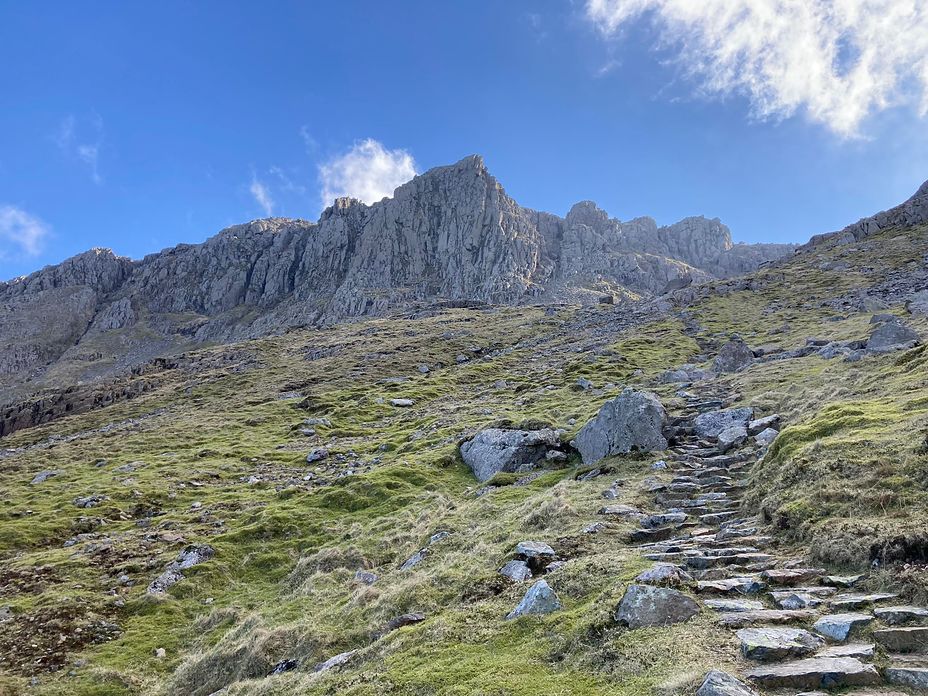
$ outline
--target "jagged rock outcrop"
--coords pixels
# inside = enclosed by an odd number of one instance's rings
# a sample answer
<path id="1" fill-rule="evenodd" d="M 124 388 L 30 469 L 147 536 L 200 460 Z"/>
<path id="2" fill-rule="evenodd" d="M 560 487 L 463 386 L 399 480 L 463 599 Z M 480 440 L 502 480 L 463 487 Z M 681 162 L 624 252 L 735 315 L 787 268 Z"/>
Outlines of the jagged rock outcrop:
<path id="1" fill-rule="evenodd" d="M 119 374 L 152 358 L 202 342 L 241 340 L 306 325 L 324 324 L 441 301 L 475 301 L 504 304 L 549 300 L 596 301 L 606 292 L 658 295 L 674 280 L 678 285 L 741 273 L 792 251 L 789 245 L 732 245 L 730 231 L 718 220 L 693 217 L 663 228 L 647 217 L 620 223 L 589 202 L 577 204 L 565 218 L 520 207 L 486 169 L 481 158 L 473 155 L 451 166 L 435 168 L 398 188 L 393 197 L 371 205 L 340 198 L 316 222 L 273 218 L 230 227 L 200 245 L 183 244 L 134 262 L 99 248 L 0 286 L 0 391 L 14 395 L 28 378 L 63 385 Z"/>
<path id="2" fill-rule="evenodd" d="M 853 243 L 884 229 L 909 227 L 928 223 L 928 180 L 919 187 L 914 195 L 901 204 L 872 216 L 864 218 L 840 231 L 812 236 L 805 248 L 811 248 L 826 241 L 835 240 L 839 243 Z"/>

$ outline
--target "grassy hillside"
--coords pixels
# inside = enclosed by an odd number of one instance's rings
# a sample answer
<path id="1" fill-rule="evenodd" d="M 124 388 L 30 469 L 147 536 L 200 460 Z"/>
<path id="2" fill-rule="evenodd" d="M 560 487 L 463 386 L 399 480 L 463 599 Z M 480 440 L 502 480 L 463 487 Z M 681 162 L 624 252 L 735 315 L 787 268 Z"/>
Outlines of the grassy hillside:
<path id="1" fill-rule="evenodd" d="M 660 372 L 694 360 L 708 366 L 715 349 L 736 332 L 754 347 L 798 348 L 811 339 L 846 340 L 867 337 L 871 312 L 849 311 L 834 299 L 880 287 L 926 261 L 928 230 L 887 232 L 852 247 L 826 247 L 755 275 L 748 287 L 736 280 L 644 321 L 622 306 L 449 310 L 430 317 L 377 320 L 208 349 L 163 375 L 163 387 L 130 401 L 4 437 L 0 457 L 0 604 L 10 616 L 0 622 L 0 694 L 209 694 L 226 686 L 229 694 L 688 694 L 708 668 L 738 662 L 738 644 L 706 615 L 671 628 L 627 631 L 610 617 L 626 586 L 649 563 L 625 540 L 632 523 L 609 521 L 599 534 L 583 531 L 599 517 L 603 488 L 622 478 L 618 502 L 648 505 L 643 486 L 655 457 L 614 457 L 608 477 L 578 481 L 579 461 L 534 477 L 499 477 L 485 493 L 456 453 L 461 439 L 489 424 L 545 423 L 563 429 L 565 441 L 626 384 L 649 388 L 673 411 L 679 386 L 657 382 Z M 896 587 L 915 599 L 928 594 L 928 442 L 928 351 L 924 346 L 852 362 L 811 356 L 761 363 L 723 379 L 744 404 L 783 415 L 787 427 L 754 473 L 747 500 L 775 534 L 781 549 L 842 570 L 880 566 L 870 583 Z M 526 588 L 510 584 L 496 572 L 523 539 L 546 540 L 569 562 L 549 579 L 565 606 L 551 617 L 504 621 Z M 208 543 L 216 552 L 162 597 L 145 594 L 146 585 L 189 543 Z M 360 651 L 341 669 L 316 676 L 311 666 L 353 648 Z M 414 569 L 400 570 L 401 564 L 440 531 L 449 532 Z M 407 612 L 423 612 L 425 621 L 376 637 L 389 620 Z M 275 665 L 285 659 L 299 659 L 300 668 L 268 678 Z M 379 575 L 372 586 L 354 580 L 359 568 Z M 926 318 L 905 318 L 924 338 L 928 336 Z M 324 447 L 329 457 L 307 464 L 306 453 Z M 74 500 L 103 495 L 96 507 L 76 507 Z M 393 398 L 413 399 L 409 409 L 390 405 Z M 43 470 L 58 472 L 40 484 L 31 482 Z M 593 382 L 592 390 L 577 387 L 580 376 Z M 905 315 L 898 301 L 888 311 Z"/>

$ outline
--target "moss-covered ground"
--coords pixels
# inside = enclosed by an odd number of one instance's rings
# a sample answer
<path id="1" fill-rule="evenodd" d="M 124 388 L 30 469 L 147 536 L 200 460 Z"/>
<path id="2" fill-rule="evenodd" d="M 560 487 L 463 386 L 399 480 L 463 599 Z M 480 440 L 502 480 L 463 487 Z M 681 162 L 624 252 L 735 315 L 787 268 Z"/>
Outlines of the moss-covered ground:
<path id="1" fill-rule="evenodd" d="M 662 371 L 693 361 L 709 364 L 712 349 L 737 332 L 753 346 L 796 348 L 811 337 L 843 341 L 867 336 L 871 314 L 846 310 L 828 300 L 878 284 L 928 254 L 925 230 L 886 233 L 853 248 L 826 247 L 755 275 L 754 287 L 695 299 L 682 310 L 628 328 L 622 306 L 452 310 L 417 319 L 381 319 L 207 349 L 200 367 L 165 371 L 161 388 L 123 403 L 16 433 L 2 441 L 0 493 L 0 603 L 10 615 L 0 622 L 0 694 L 208 694 L 227 686 L 230 694 L 685 694 L 708 668 L 737 661 L 737 646 L 705 616 L 669 629 L 630 631 L 617 626 L 610 616 L 627 583 L 646 565 L 625 540 L 628 524 L 610 521 L 601 533 L 587 534 L 611 480 L 623 479 L 619 502 L 648 504 L 639 485 L 654 458 L 616 458 L 609 479 L 576 480 L 577 461 L 528 481 L 501 476 L 485 494 L 456 453 L 461 438 L 490 423 L 545 423 L 563 429 L 565 441 L 622 386 L 647 386 L 673 410 L 677 386 L 656 381 Z M 808 550 L 818 561 L 848 568 L 909 563 L 891 579 L 913 596 L 924 590 L 923 567 L 928 558 L 928 350 L 919 348 L 850 362 L 813 356 L 759 364 L 726 379 L 744 402 L 783 415 L 787 427 L 756 472 L 748 497 L 785 544 Z M 504 620 L 524 590 L 497 575 L 518 540 L 546 540 L 569 562 L 549 579 L 565 609 L 546 618 Z M 161 597 L 146 594 L 145 587 L 189 543 L 209 543 L 216 554 Z M 405 612 L 423 612 L 426 621 L 376 638 L 388 620 Z M 440 530 L 449 532 L 416 568 L 399 570 L 403 562 Z M 310 668 L 335 654 L 356 649 L 343 669 L 315 676 Z M 290 657 L 301 661 L 298 669 L 268 678 L 275 664 Z M 372 586 L 354 581 L 359 568 L 379 575 Z M 96 507 L 78 508 L 76 497 L 105 496 Z M 329 457 L 307 464 L 306 453 L 324 446 Z M 928 338 L 926 319 L 905 319 Z M 59 472 L 42 483 L 30 483 L 41 470 Z M 393 397 L 414 400 L 408 409 L 390 405 Z M 594 384 L 588 391 L 576 386 L 581 376 Z"/>

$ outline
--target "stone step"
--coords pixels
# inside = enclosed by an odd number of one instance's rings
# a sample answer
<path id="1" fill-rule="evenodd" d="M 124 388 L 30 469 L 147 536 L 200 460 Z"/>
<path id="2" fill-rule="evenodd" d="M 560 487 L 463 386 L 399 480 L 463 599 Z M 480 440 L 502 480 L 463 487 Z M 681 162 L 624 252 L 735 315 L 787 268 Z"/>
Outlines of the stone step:
<path id="1" fill-rule="evenodd" d="M 873 630 L 873 636 L 874 640 L 889 651 L 909 653 L 915 652 L 922 653 L 928 648 L 928 626 L 916 626 L 914 627 L 897 627 Z"/>
<path id="2" fill-rule="evenodd" d="M 724 522 L 735 519 L 739 515 L 739 511 L 729 511 L 727 512 L 723 512 L 700 515 L 699 518 L 700 523 L 710 526 L 722 524 Z"/>
<path id="3" fill-rule="evenodd" d="M 761 609 L 749 611 L 725 613 L 720 616 L 718 620 L 720 625 L 730 628 L 734 628 L 758 624 L 782 624 L 809 621 L 817 615 L 813 610 L 787 610 Z"/>
<path id="4" fill-rule="evenodd" d="M 922 624 L 928 622 L 928 609 L 922 607 L 910 606 L 889 606 L 885 607 L 878 607 L 873 610 L 874 615 L 883 622 L 890 625 L 917 624 Z"/>
<path id="5" fill-rule="evenodd" d="M 640 520 L 640 526 L 645 529 L 653 529 L 670 525 L 674 525 L 682 523 L 686 521 L 688 517 L 686 513 L 680 512 L 667 512 L 650 515 Z"/>
<path id="6" fill-rule="evenodd" d="M 707 569 L 713 567 L 728 565 L 744 565 L 767 562 L 775 558 L 769 554 L 757 553 L 738 553 L 736 554 L 712 556 L 708 555 L 686 556 L 684 561 L 688 567 L 696 569 Z"/>
<path id="7" fill-rule="evenodd" d="M 868 594 L 854 593 L 836 594 L 830 601 L 831 606 L 836 609 L 856 609 L 868 606 L 872 604 L 898 598 L 898 594 L 890 593 L 872 593 Z"/>
<path id="8" fill-rule="evenodd" d="M 884 677 L 887 682 L 894 685 L 907 687 L 919 693 L 928 691 L 928 659 L 922 656 L 902 655 L 888 655 L 888 665 L 884 670 Z"/>
<path id="9" fill-rule="evenodd" d="M 850 657 L 862 660 L 872 660 L 875 652 L 875 645 L 872 643 L 849 643 L 849 644 L 829 646 L 822 649 L 816 654 L 816 657 Z"/>
<path id="10" fill-rule="evenodd" d="M 736 635 L 740 641 L 742 655 L 748 659 L 763 661 L 779 661 L 790 658 L 809 656 L 824 645 L 824 640 L 803 629 L 779 627 L 756 627 L 737 630 Z"/>
<path id="11" fill-rule="evenodd" d="M 882 680 L 876 667 L 854 658 L 826 658 L 812 657 L 782 664 L 759 667 L 748 670 L 745 675 L 752 682 L 766 688 L 775 688 L 826 689 L 853 686 L 868 686 L 880 684 Z"/>
<path id="12" fill-rule="evenodd" d="M 756 578 L 746 577 L 740 577 L 720 580 L 702 580 L 697 582 L 695 591 L 700 592 L 724 594 L 755 594 L 761 592 L 766 589 L 766 584 Z"/>
<path id="13" fill-rule="evenodd" d="M 706 599 L 702 603 L 708 608 L 718 612 L 733 613 L 765 610 L 765 606 L 761 601 L 755 600 L 721 599 Z"/>
<path id="14" fill-rule="evenodd" d="M 784 585 L 788 586 L 813 579 L 820 576 L 825 572 L 821 569 L 809 568 L 785 568 L 783 569 L 773 569 L 765 571 L 761 574 L 761 578 L 773 585 Z"/>

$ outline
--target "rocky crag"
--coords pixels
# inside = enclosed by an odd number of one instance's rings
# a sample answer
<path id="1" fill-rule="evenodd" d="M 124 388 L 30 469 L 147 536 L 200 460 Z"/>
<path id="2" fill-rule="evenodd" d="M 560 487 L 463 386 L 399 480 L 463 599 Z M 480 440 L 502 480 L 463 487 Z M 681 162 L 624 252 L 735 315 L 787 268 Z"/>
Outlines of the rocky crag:
<path id="1" fill-rule="evenodd" d="M 480 302 L 498 304 L 562 301 L 587 303 L 627 296 L 653 296 L 675 286 L 741 274 L 792 252 L 792 245 L 733 244 L 729 229 L 717 219 L 693 217 L 663 228 L 647 217 L 620 223 L 588 201 L 576 204 L 565 218 L 521 207 L 507 195 L 477 155 L 450 166 L 435 168 L 395 190 L 394 197 L 369 206 L 353 199 L 338 199 L 316 223 L 274 217 L 228 228 L 201 245 L 181 245 L 135 262 L 98 248 L 20 279 L 0 284 L 0 394 L 21 396 L 44 386 L 64 386 L 119 375 L 151 358 L 207 342 L 229 342 L 283 331 L 293 327 L 321 325 L 441 303 Z"/>

